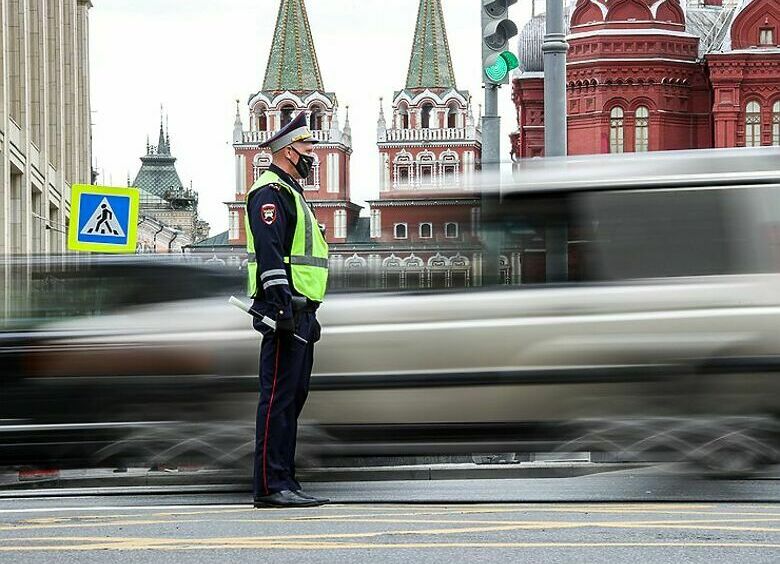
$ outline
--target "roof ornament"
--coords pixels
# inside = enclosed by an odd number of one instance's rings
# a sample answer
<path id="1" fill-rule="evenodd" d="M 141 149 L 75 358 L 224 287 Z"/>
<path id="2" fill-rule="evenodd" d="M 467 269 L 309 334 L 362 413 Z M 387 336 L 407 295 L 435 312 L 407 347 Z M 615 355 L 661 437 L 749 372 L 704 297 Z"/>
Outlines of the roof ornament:
<path id="1" fill-rule="evenodd" d="M 169 116 L 167 112 L 166 111 L 166 116 L 165 118 L 166 122 L 165 126 L 166 130 L 166 146 L 167 154 L 171 154 L 170 130 L 169 127 Z"/>
<path id="2" fill-rule="evenodd" d="M 342 142 L 347 146 L 351 146 L 351 128 L 349 114 L 349 105 L 346 105 L 345 108 L 346 112 L 345 123 L 343 131 Z"/>
<path id="3" fill-rule="evenodd" d="M 387 139 L 387 124 L 383 108 L 383 99 L 381 96 L 379 99 L 379 117 L 377 123 L 377 142 L 385 142 Z"/>
<path id="4" fill-rule="evenodd" d="M 340 142 L 342 138 L 342 133 L 340 127 L 338 116 L 338 107 L 334 107 L 333 113 L 331 121 L 330 136 L 330 140 L 335 143 Z"/>
<path id="5" fill-rule="evenodd" d="M 279 9 L 263 85 L 263 91 L 279 92 L 284 91 L 324 91 L 324 88 L 304 0 L 280 0 Z"/>
<path id="6" fill-rule="evenodd" d="M 441 0 L 420 0 L 414 39 L 407 77 L 406 89 L 441 88 L 456 88 L 456 84 L 443 14 Z"/>
<path id="7" fill-rule="evenodd" d="M 240 100 L 236 98 L 236 115 L 234 123 L 233 138 L 233 143 L 241 143 L 243 136 L 243 126 L 240 113 Z"/>
<path id="8" fill-rule="evenodd" d="M 165 146 L 166 144 L 164 128 L 164 113 L 163 106 L 161 103 L 160 110 L 160 123 L 159 136 L 157 150 L 157 155 L 162 155 L 167 154 L 166 148 Z"/>

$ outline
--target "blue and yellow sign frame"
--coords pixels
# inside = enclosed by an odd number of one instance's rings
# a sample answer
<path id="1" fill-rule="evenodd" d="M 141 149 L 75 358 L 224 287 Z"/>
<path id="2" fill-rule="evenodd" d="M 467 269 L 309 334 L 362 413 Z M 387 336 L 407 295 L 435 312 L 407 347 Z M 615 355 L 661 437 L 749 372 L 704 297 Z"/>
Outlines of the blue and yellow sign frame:
<path id="1" fill-rule="evenodd" d="M 72 185 L 71 190 L 71 216 L 68 231 L 68 249 L 72 251 L 107 253 L 136 253 L 140 193 L 137 188 L 96 186 L 90 185 Z M 86 225 L 95 219 L 101 208 L 109 208 L 102 220 L 98 219 L 96 227 L 100 233 Z M 108 234 L 101 225 L 108 226 Z"/>

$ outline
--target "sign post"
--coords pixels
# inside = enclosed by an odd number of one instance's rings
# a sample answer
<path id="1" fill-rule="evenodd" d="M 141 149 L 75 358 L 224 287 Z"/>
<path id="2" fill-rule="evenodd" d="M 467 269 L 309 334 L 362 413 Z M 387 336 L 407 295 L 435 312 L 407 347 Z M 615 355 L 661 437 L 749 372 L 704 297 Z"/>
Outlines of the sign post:
<path id="1" fill-rule="evenodd" d="M 139 191 L 134 188 L 124 188 L 82 185 L 73 185 L 71 193 L 71 217 L 68 232 L 68 249 L 72 251 L 107 253 L 135 253 L 136 249 L 139 206 Z"/>

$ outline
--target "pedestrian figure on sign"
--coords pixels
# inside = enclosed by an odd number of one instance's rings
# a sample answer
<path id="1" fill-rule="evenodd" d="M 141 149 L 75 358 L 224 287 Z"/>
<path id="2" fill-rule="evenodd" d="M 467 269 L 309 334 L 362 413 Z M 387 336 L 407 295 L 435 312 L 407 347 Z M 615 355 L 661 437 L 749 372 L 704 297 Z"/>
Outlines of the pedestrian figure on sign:
<path id="1" fill-rule="evenodd" d="M 105 225 L 106 230 L 107 229 L 115 235 L 118 235 L 118 231 L 111 228 L 110 220 L 114 219 L 112 211 L 108 209 L 106 204 L 101 204 L 101 216 L 94 228 L 90 228 L 87 233 L 92 233 L 97 229 L 101 234 L 105 234 L 105 229 L 101 229 L 101 226 Z"/>

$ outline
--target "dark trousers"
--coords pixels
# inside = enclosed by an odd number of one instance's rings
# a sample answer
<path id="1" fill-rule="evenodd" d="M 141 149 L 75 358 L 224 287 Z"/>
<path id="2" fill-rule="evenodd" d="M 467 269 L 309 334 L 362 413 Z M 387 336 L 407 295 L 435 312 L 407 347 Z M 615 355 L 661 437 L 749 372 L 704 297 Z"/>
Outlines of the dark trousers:
<path id="1" fill-rule="evenodd" d="M 285 490 L 299 490 L 300 486 L 295 477 L 295 460 L 297 422 L 308 395 L 313 359 L 314 344 L 319 338 L 320 328 L 314 312 L 301 312 L 296 315 L 296 334 L 310 342 L 305 345 L 288 334 L 277 335 L 270 331 L 259 328 L 263 334 L 259 367 L 260 393 L 256 424 L 254 468 L 254 496 L 258 497 Z"/>

